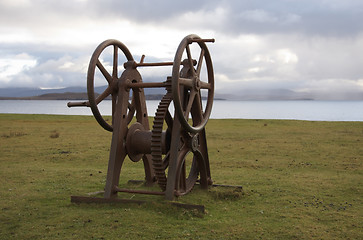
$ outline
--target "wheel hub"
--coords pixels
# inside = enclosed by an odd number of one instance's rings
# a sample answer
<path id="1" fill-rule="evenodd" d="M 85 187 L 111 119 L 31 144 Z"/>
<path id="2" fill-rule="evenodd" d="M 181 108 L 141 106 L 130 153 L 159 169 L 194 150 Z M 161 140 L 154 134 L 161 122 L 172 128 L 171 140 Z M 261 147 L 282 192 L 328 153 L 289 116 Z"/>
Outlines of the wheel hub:
<path id="1" fill-rule="evenodd" d="M 194 87 L 196 91 L 199 91 L 201 88 L 201 83 L 200 78 L 196 76 L 195 78 L 194 76 Z"/>

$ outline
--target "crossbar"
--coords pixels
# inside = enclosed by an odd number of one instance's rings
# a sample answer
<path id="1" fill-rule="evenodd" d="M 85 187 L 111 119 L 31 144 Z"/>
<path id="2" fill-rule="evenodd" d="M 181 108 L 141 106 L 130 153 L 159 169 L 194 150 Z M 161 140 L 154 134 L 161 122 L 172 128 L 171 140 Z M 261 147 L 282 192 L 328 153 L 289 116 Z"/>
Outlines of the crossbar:
<path id="1" fill-rule="evenodd" d="M 140 82 L 132 83 L 133 82 L 127 84 L 128 89 L 129 88 L 162 88 L 166 87 L 166 83 L 164 82 Z"/>
<path id="2" fill-rule="evenodd" d="M 138 67 L 145 67 L 160 66 L 170 66 L 174 64 L 174 62 L 165 62 L 149 63 L 145 63 L 141 62 L 143 63 L 135 63 L 135 66 Z"/>

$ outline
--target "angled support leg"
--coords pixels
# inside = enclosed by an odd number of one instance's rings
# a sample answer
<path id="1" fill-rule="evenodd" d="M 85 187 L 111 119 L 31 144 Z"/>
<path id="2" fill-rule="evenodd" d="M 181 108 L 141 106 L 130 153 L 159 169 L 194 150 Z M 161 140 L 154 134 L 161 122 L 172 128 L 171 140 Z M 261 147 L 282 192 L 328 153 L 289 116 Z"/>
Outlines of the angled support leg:
<path id="1" fill-rule="evenodd" d="M 127 117 L 128 102 L 129 96 L 129 92 L 121 89 L 126 89 L 120 84 L 118 96 L 118 101 L 116 107 L 114 126 L 112 137 L 109 159 L 104 198 L 117 198 L 117 191 L 115 191 L 115 187 L 117 187 L 119 183 L 119 179 L 122 165 L 124 160 L 126 156 L 126 151 L 124 142 L 127 131 L 127 124 L 128 126 Z"/>

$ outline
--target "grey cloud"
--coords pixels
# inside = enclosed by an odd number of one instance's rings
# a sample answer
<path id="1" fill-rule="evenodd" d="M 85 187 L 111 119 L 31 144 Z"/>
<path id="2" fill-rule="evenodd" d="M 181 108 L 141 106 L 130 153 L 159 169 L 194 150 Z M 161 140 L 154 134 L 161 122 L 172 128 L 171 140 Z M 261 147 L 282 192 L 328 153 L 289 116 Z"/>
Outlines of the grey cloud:
<path id="1" fill-rule="evenodd" d="M 120 0 L 103 0 L 101 1 L 94 1 L 90 2 L 90 8 L 94 10 L 100 14 L 100 15 L 109 17 L 110 16 L 115 17 L 126 18 L 137 22 L 144 23 L 159 21 L 173 18 L 178 15 L 188 12 L 197 11 L 204 8 L 214 8 L 214 7 L 218 1 L 212 0 L 203 0 L 199 1 L 191 0 L 178 1 L 158 0 L 151 1 L 149 0 L 138 0 L 134 1 Z"/>
<path id="2" fill-rule="evenodd" d="M 78 68 L 76 69 L 70 69 L 60 68 L 68 62 L 79 62 L 79 60 L 69 57 L 67 58 L 63 57 L 61 58 L 55 58 L 40 62 L 34 67 L 26 70 L 17 75 L 12 78 L 12 84 L 23 86 L 25 82 L 28 87 L 46 87 L 50 88 L 70 86 L 81 86 L 85 85 L 86 81 L 86 73 Z"/>
<path id="3" fill-rule="evenodd" d="M 25 53 L 36 60 L 36 65 L 28 69 L 24 69 L 21 73 L 10 77 L 10 82 L 1 82 L 1 87 L 19 86 L 24 87 L 24 85 L 31 87 L 53 87 L 76 86 L 81 86 L 85 84 L 85 71 L 79 71 L 89 61 L 91 51 L 76 51 L 72 48 L 62 47 L 55 47 L 52 45 L 32 43 L 25 44 L 17 43 L 14 44 L 8 43 L 6 44 L 2 44 L 0 51 L 1 56 L 10 57 Z M 72 62 L 78 66 L 76 68 L 72 69 L 61 68 L 66 62 Z"/>
<path id="4" fill-rule="evenodd" d="M 333 89 L 359 89 L 358 81 L 362 82 L 363 40 L 363 1 L 345 0 L 306 0 L 302 1 L 284 0 L 275 1 L 267 0 L 215 0 L 191 1 L 146 0 L 136 1 L 116 0 L 82 1 L 50 1 L 32 0 L 29 5 L 17 6 L 4 5 L 7 2 L 0 2 L 0 55 L 7 56 L 25 53 L 37 59 L 37 65 L 30 69 L 25 69 L 21 74 L 14 76 L 9 84 L 27 84 L 32 80 L 32 84 L 47 87 L 85 85 L 85 73 L 75 68 L 58 68 L 69 62 L 76 64 L 88 64 L 89 58 L 99 41 L 84 43 L 78 38 L 66 45 L 57 43 L 31 42 L 32 40 L 16 39 L 15 43 L 1 42 L 1 32 L 16 31 L 28 33 L 37 40 L 61 29 L 73 28 L 82 30 L 82 26 L 99 22 L 112 29 L 114 22 L 126 20 L 135 25 L 150 26 L 154 28 L 172 29 L 181 32 L 199 30 L 212 33 L 217 40 L 210 48 L 214 64 L 218 90 L 226 90 L 248 88 L 286 88 L 302 90 L 310 89 L 323 89 L 327 86 Z M 277 59 L 278 52 L 286 48 L 297 57 L 297 62 L 285 64 Z M 257 42 L 240 39 L 240 36 L 256 36 Z M 123 42 L 123 30 L 115 27 L 115 31 Z M 147 59 L 158 61 L 158 56 L 149 55 Z M 160 39 L 160 45 L 170 39 Z M 155 37 L 160 36 L 155 29 Z M 259 57 L 259 61 L 253 60 Z"/>
<path id="5" fill-rule="evenodd" d="M 283 33 L 292 32 L 302 32 L 306 34 L 327 35 L 353 35 L 363 31 L 363 27 L 361 23 L 363 20 L 363 2 L 359 1 L 350 1 L 351 4 L 341 4 L 337 1 L 318 1 L 314 0 L 300 1 L 292 1 L 288 0 L 274 1 L 267 0 L 253 1 L 240 0 L 222 1 L 215 0 L 203 1 L 168 1 L 164 0 L 152 1 L 145 0 L 141 1 L 124 1 L 108 0 L 100 2 L 94 1 L 90 7 L 100 14 L 104 17 L 112 17 L 128 19 L 141 23 L 152 23 L 172 25 L 175 18 L 189 12 L 196 12 L 201 11 L 208 12 L 212 12 L 217 8 L 227 9 L 227 15 L 224 22 L 217 25 L 213 24 L 213 19 L 204 19 L 212 23 L 210 27 L 221 31 L 227 31 L 233 35 L 245 33 L 267 34 L 279 32 Z M 193 19 L 189 19 L 186 23 L 185 27 L 193 24 Z"/>
<path id="6" fill-rule="evenodd" d="M 222 22 L 217 23 L 213 22 L 213 14 L 207 19 L 203 19 L 210 28 L 233 35 L 248 33 L 260 34 L 281 33 L 292 33 L 297 32 L 308 34 L 337 36 L 348 35 L 355 35 L 363 31 L 363 25 L 359 23 L 363 22 L 363 2 L 351 0 L 341 1 L 322 1 L 310 0 L 300 1 L 282 0 L 278 1 L 262 0 L 251 1 L 243 0 L 209 0 L 195 1 L 191 0 L 179 1 L 157 0 L 153 1 L 147 0 L 130 1 L 122 0 L 76 1 L 45 1 L 35 0 L 26 6 L 10 6 L 0 3 L 0 19 L 11 24 L 26 26 L 35 22 L 40 31 L 44 27 L 70 26 L 77 21 L 114 20 L 124 19 L 142 24 L 154 24 L 178 28 L 188 28 L 201 21 L 191 18 L 186 20 L 184 25 L 174 23 L 175 19 L 188 13 L 212 13 L 216 8 L 226 9 L 226 15 Z"/>

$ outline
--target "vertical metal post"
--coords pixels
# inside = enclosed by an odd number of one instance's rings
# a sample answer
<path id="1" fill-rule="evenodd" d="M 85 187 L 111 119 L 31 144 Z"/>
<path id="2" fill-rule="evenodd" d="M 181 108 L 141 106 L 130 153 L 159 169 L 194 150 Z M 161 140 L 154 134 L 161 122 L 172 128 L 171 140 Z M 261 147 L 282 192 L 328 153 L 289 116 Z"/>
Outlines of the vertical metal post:
<path id="1" fill-rule="evenodd" d="M 182 128 L 180 122 L 176 116 L 175 115 L 174 119 L 172 131 L 172 136 L 170 148 L 170 157 L 168 171 L 168 177 L 165 194 L 165 198 L 168 200 L 173 200 L 174 198 L 174 194 L 175 188 L 178 159 L 180 144 L 181 133 L 180 132 Z"/>
<path id="2" fill-rule="evenodd" d="M 115 190 L 119 183 L 119 179 L 122 165 L 126 155 L 126 151 L 124 142 L 127 131 L 127 113 L 129 96 L 129 92 L 123 86 L 123 82 L 119 81 L 119 87 L 118 98 L 116 108 L 111 145 L 108 167 L 106 182 L 104 197 L 107 198 L 117 198 L 117 193 Z"/>

